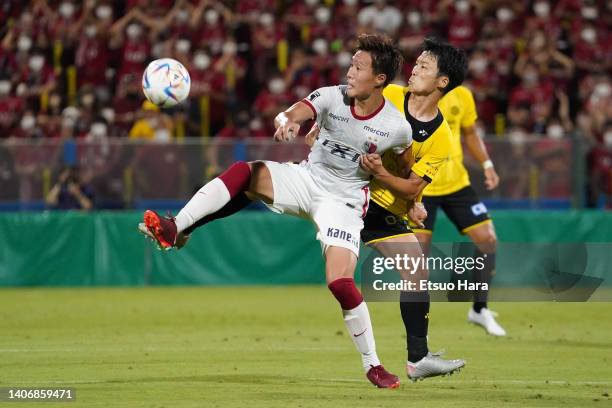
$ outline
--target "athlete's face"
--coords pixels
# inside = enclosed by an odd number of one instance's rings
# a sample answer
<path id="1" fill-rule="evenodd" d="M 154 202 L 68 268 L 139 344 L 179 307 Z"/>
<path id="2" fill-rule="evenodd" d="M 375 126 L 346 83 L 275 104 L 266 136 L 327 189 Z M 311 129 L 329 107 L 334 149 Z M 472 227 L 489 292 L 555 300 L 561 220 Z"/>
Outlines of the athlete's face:
<path id="1" fill-rule="evenodd" d="M 437 57 L 425 50 L 417 59 L 411 75 L 408 81 L 408 84 L 411 92 L 417 95 L 428 95 L 439 89 L 441 91 L 448 83 L 448 77 L 440 75 L 437 63 Z"/>
<path id="2" fill-rule="evenodd" d="M 347 74 L 347 93 L 349 97 L 353 97 L 359 99 L 364 99 L 370 96 L 377 88 L 381 90 L 386 78 L 385 74 L 374 74 L 370 53 L 362 51 L 357 51 L 352 58 L 352 61 Z"/>

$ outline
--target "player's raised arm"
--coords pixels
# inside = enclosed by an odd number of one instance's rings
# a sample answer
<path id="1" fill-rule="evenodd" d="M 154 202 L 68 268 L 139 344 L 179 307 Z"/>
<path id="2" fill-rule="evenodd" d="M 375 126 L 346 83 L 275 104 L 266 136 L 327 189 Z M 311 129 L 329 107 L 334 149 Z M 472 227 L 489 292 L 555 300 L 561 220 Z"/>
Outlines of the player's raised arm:
<path id="1" fill-rule="evenodd" d="M 277 141 L 288 141 L 298 134 L 301 123 L 307 120 L 312 119 L 314 115 L 312 109 L 307 104 L 302 101 L 298 101 L 285 111 L 279 113 L 274 120 L 274 124 L 276 131 L 273 138 Z"/>
<path id="2" fill-rule="evenodd" d="M 324 116 L 333 104 L 333 101 L 337 99 L 340 91 L 337 86 L 319 88 L 310 93 L 307 97 L 295 103 L 288 109 L 278 114 L 275 120 L 276 133 L 275 131 L 274 139 L 278 141 L 285 141 L 297 136 L 301 124 L 305 121 L 311 119 L 315 119 L 319 116 Z"/>

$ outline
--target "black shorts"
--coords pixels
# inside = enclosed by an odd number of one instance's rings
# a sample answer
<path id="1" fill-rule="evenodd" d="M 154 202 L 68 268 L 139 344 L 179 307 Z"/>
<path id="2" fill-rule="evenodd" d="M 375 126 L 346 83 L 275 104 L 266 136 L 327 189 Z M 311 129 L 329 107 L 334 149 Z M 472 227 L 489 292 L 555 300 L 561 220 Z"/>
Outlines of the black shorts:
<path id="1" fill-rule="evenodd" d="M 401 217 L 395 215 L 373 201 L 371 201 L 364 221 L 364 227 L 361 232 L 361 239 L 366 245 L 377 241 L 401 235 L 411 234 L 412 232 L 407 222 Z"/>
<path id="2" fill-rule="evenodd" d="M 469 228 L 487 221 L 490 219 L 487 209 L 470 185 L 458 191 L 450 194 L 439 196 L 423 196 L 422 201 L 428 213 L 426 220 L 424 222 L 426 230 L 432 231 L 435 223 L 438 207 L 441 207 L 452 222 L 461 233 L 465 233 Z"/>

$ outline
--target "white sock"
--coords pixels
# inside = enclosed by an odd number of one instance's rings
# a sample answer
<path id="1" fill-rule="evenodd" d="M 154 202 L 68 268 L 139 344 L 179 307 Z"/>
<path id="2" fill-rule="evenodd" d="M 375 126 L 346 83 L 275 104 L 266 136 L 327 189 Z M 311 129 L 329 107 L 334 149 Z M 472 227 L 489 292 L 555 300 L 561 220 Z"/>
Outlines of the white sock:
<path id="1" fill-rule="evenodd" d="M 177 228 L 177 232 L 181 232 L 191 226 L 204 217 L 217 211 L 229 202 L 231 198 L 227 188 L 221 179 L 215 178 L 201 188 L 182 209 L 178 213 L 175 220 Z"/>
<path id="2" fill-rule="evenodd" d="M 366 303 L 363 302 L 352 310 L 343 310 L 344 321 L 350 336 L 358 351 L 361 353 L 363 366 L 366 372 L 373 366 L 381 365 L 376 352 L 376 348 L 369 312 Z"/>

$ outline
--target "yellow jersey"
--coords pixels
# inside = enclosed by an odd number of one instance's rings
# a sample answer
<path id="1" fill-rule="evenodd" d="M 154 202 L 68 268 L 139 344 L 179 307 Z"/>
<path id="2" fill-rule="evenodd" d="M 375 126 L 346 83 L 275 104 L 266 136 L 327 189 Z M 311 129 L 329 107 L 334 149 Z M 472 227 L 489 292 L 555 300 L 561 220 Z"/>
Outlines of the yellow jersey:
<path id="1" fill-rule="evenodd" d="M 397 109 L 404 114 L 411 126 L 413 135 L 412 152 L 415 162 L 410 170 L 430 183 L 435 179 L 440 168 L 447 162 L 450 151 L 451 137 L 451 129 L 439 110 L 436 118 L 428 122 L 421 122 L 409 114 L 407 107 L 409 88 L 391 84 L 384 89 L 383 95 L 394 104 Z M 408 206 L 406 201 L 397 197 L 389 190 L 375 180 L 370 183 L 371 199 L 376 203 L 392 213 L 399 216 L 407 217 Z M 390 150 L 382 155 L 383 166 L 394 175 L 398 175 L 396 154 Z"/>
<path id="2" fill-rule="evenodd" d="M 128 136 L 132 140 L 136 139 L 153 140 L 155 137 L 155 130 L 146 119 L 140 119 L 135 122 L 133 126 L 130 130 Z"/>
<path id="3" fill-rule="evenodd" d="M 436 179 L 424 189 L 423 195 L 430 196 L 437 196 L 450 194 L 470 185 L 469 175 L 463 163 L 463 151 L 461 143 L 461 128 L 474 125 L 477 119 L 477 113 L 474 98 L 471 91 L 464 86 L 459 86 L 448 93 L 439 101 L 438 106 L 452 131 L 450 154 L 448 162 L 439 170 Z"/>

